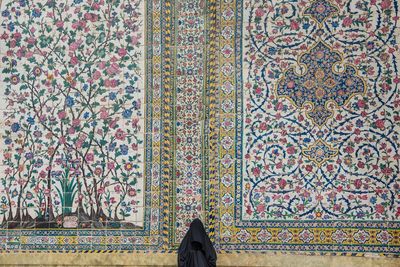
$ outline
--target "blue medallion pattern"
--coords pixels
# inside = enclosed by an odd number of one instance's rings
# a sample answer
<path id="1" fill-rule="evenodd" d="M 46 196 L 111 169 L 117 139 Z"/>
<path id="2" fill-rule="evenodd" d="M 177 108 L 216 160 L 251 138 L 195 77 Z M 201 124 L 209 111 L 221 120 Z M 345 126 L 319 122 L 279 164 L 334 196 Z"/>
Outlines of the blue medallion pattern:
<path id="1" fill-rule="evenodd" d="M 334 51 L 327 45 L 320 40 L 317 44 L 299 58 L 299 64 L 305 67 L 301 69 L 305 74 L 297 74 L 294 67 L 289 68 L 284 74 L 282 79 L 280 79 L 277 85 L 277 92 L 278 96 L 289 98 L 297 107 L 303 107 L 307 104 L 312 104 L 312 109 L 307 115 L 319 126 L 324 125 L 331 116 L 332 118 L 333 112 L 327 107 L 330 102 L 340 107 L 346 104 L 355 94 L 364 93 L 366 89 L 363 79 L 358 76 L 356 68 L 350 65 L 340 66 L 342 61 L 342 57 L 339 53 Z"/>
<path id="2" fill-rule="evenodd" d="M 303 150 L 303 154 L 318 165 L 319 166 L 320 166 L 330 159 L 338 154 L 338 150 L 335 149 L 330 146 L 324 141 L 320 139 L 316 141 L 316 142 L 306 149 Z"/>
<path id="3" fill-rule="evenodd" d="M 338 12 L 339 9 L 329 1 L 323 0 L 315 0 L 309 7 L 305 9 L 304 14 L 305 15 L 309 15 L 314 19 L 320 24 L 321 24 L 329 17 L 333 14 Z"/>

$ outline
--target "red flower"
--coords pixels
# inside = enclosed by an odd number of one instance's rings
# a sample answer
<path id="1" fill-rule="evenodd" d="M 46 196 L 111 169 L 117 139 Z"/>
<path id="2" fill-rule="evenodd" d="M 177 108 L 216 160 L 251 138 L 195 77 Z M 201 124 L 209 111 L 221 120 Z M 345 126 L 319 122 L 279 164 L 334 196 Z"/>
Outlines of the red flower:
<path id="1" fill-rule="evenodd" d="M 352 23 L 352 19 L 350 17 L 346 17 L 343 21 L 343 26 L 346 27 L 350 26 Z"/>
<path id="2" fill-rule="evenodd" d="M 390 167 L 386 167 L 382 169 L 382 173 L 387 176 L 391 175 L 393 171 Z"/>
<path id="3" fill-rule="evenodd" d="M 291 155 L 295 153 L 295 147 L 293 146 L 291 146 L 287 148 L 287 152 L 290 156 Z"/>
<path id="4" fill-rule="evenodd" d="M 362 185 L 362 183 L 361 179 L 356 179 L 354 182 L 354 186 L 358 189 L 360 189 Z"/>
<path id="5" fill-rule="evenodd" d="M 329 172 L 333 171 L 333 166 L 334 165 L 330 164 L 328 166 L 327 164 L 327 169 Z"/>
<path id="6" fill-rule="evenodd" d="M 391 6 L 391 1 L 389 0 L 385 0 L 381 2 L 381 8 L 384 9 L 389 9 Z"/>
<path id="7" fill-rule="evenodd" d="M 384 128 L 384 120 L 380 119 L 376 120 L 375 123 L 376 127 L 381 129 L 382 131 Z"/>
<path id="8" fill-rule="evenodd" d="M 299 26 L 298 22 L 294 21 L 296 20 L 291 20 L 290 25 L 291 30 L 299 30 L 300 27 Z"/>
<path id="9" fill-rule="evenodd" d="M 357 103 L 359 108 L 364 108 L 365 106 L 365 101 L 361 99 L 357 101 L 359 102 Z"/>
<path id="10" fill-rule="evenodd" d="M 346 153 L 350 154 L 354 152 L 354 148 L 349 146 L 347 146 L 345 150 L 346 152 Z"/>
<path id="11" fill-rule="evenodd" d="M 246 208 L 246 213 L 250 215 L 252 215 L 252 211 L 250 206 L 248 205 Z"/>
<path id="12" fill-rule="evenodd" d="M 313 169 L 314 168 L 310 165 L 306 165 L 305 169 L 309 172 L 311 172 Z"/>
<path id="13" fill-rule="evenodd" d="M 263 204 L 259 204 L 257 207 L 257 212 L 259 212 L 260 213 L 265 211 L 265 205 Z"/>
<path id="14" fill-rule="evenodd" d="M 267 130 L 268 126 L 266 122 L 262 122 L 260 125 L 260 130 L 263 131 Z"/>
<path id="15" fill-rule="evenodd" d="M 252 171 L 254 176 L 259 177 L 261 172 L 259 168 L 257 167 L 255 167 L 255 169 L 254 167 Z"/>
<path id="16" fill-rule="evenodd" d="M 286 180 L 285 179 L 281 179 L 279 182 L 279 187 L 282 189 L 284 189 L 287 184 Z"/>
<path id="17" fill-rule="evenodd" d="M 135 189 L 131 189 L 128 191 L 128 195 L 131 197 L 137 196 L 136 195 L 136 190 Z"/>
<path id="18" fill-rule="evenodd" d="M 365 167 L 365 163 L 360 161 L 357 163 L 358 168 L 364 168 Z"/>
<path id="19" fill-rule="evenodd" d="M 265 13 L 265 11 L 261 8 L 257 8 L 256 12 L 255 13 L 257 17 L 262 17 Z"/>
<path id="20" fill-rule="evenodd" d="M 115 135 L 115 137 L 119 140 L 123 140 L 121 141 L 125 140 L 126 136 L 126 134 L 123 130 L 119 129 L 118 129 Z"/>
<path id="21" fill-rule="evenodd" d="M 299 204 L 296 206 L 299 211 L 303 211 L 304 209 L 304 204 Z"/>
<path id="22" fill-rule="evenodd" d="M 385 209 L 383 205 L 379 204 L 378 203 L 375 207 L 377 213 L 382 214 L 383 213 Z"/>

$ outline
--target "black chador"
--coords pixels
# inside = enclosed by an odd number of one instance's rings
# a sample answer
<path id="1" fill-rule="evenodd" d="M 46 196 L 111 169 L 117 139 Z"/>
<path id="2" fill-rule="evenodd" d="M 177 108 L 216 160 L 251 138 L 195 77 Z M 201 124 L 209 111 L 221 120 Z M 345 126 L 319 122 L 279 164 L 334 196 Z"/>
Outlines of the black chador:
<path id="1" fill-rule="evenodd" d="M 178 267 L 207 267 L 216 266 L 217 256 L 214 248 L 204 228 L 203 223 L 199 219 L 195 219 L 191 224 L 189 229 L 181 243 L 178 252 Z"/>

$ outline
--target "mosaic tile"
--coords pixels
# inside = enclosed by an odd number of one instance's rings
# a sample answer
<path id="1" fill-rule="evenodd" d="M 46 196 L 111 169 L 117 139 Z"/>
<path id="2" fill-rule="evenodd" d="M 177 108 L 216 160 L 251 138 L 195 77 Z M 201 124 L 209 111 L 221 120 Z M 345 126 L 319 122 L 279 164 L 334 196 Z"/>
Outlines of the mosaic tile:
<path id="1" fill-rule="evenodd" d="M 392 214 L 397 211 L 398 186 L 396 180 L 399 168 L 397 140 L 394 117 L 397 113 L 392 102 L 398 93 L 398 73 L 395 52 L 397 48 L 396 37 L 397 1 L 384 1 L 372 4 L 360 1 L 352 7 L 356 11 L 351 13 L 343 1 L 316 0 L 310 2 L 300 1 L 290 4 L 280 1 L 263 2 L 259 1 L 239 1 L 221 4 L 220 21 L 222 30 L 219 45 L 223 62 L 220 66 L 220 84 L 222 91 L 219 110 L 220 115 L 219 156 L 218 174 L 209 177 L 223 184 L 219 189 L 219 215 L 216 226 L 220 249 L 228 250 L 354 251 L 359 252 L 395 253 L 395 248 L 387 249 L 391 235 L 386 223 L 393 223 L 392 231 L 396 232 L 398 218 Z M 384 36 L 389 47 L 381 47 L 379 36 Z M 382 13 L 385 22 L 376 22 Z M 235 36 L 230 25 L 236 25 Z M 229 49 L 234 41 L 234 54 Z"/>
<path id="2" fill-rule="evenodd" d="M 219 251 L 291 251 L 304 253 L 399 254 L 399 139 L 400 131 L 398 58 L 398 0 L 336 1 L 331 0 L 295 1 L 176 0 L 56 1 L 4 0 L 1 4 L 0 53 L 1 60 L 0 103 L 1 118 L 0 159 L 0 251 L 32 250 L 37 251 L 172 251 L 177 248 L 192 219 L 201 217 L 211 238 Z"/>

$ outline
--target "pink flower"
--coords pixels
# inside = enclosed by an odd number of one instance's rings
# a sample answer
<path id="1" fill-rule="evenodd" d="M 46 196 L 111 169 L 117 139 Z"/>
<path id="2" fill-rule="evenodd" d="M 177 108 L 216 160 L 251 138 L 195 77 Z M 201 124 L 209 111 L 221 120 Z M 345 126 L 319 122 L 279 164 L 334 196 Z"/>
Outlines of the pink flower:
<path id="1" fill-rule="evenodd" d="M 77 65 L 79 62 L 78 58 L 74 56 L 72 58 L 71 56 L 70 63 L 72 65 Z"/>
<path id="2" fill-rule="evenodd" d="M 350 17 L 346 17 L 343 21 L 343 26 L 346 27 L 350 26 L 352 23 L 352 19 Z"/>
<path id="3" fill-rule="evenodd" d="M 94 171 L 94 174 L 98 176 L 100 176 L 102 172 L 102 169 L 100 167 L 96 167 Z"/>
<path id="4" fill-rule="evenodd" d="M 285 179 L 281 179 L 279 182 L 279 186 L 282 190 L 283 189 L 286 187 L 287 183 Z"/>
<path id="5" fill-rule="evenodd" d="M 64 24 L 64 22 L 62 21 L 57 21 L 56 24 L 57 28 L 63 28 Z"/>
<path id="6" fill-rule="evenodd" d="M 356 179 L 354 182 L 354 186 L 358 189 L 360 189 L 362 185 L 362 183 L 361 179 Z"/>
<path id="7" fill-rule="evenodd" d="M 122 57 L 124 57 L 127 53 L 126 49 L 122 48 L 121 47 L 118 51 L 118 55 Z"/>
<path id="8" fill-rule="evenodd" d="M 21 39 L 22 35 L 20 34 L 22 33 L 16 32 L 13 34 L 13 38 L 17 40 L 20 39 Z"/>
<path id="9" fill-rule="evenodd" d="M 107 168 L 108 170 L 112 170 L 116 167 L 115 166 L 114 162 L 108 162 L 107 164 Z"/>
<path id="10" fill-rule="evenodd" d="M 257 209 L 256 207 L 257 212 L 259 212 L 260 213 L 265 211 L 265 204 L 261 204 L 257 205 Z"/>
<path id="11" fill-rule="evenodd" d="M 310 165 L 306 165 L 305 169 L 307 170 L 305 171 L 311 172 L 313 169 L 314 168 Z"/>
<path id="12" fill-rule="evenodd" d="M 76 147 L 77 148 L 81 148 L 83 144 L 83 141 L 81 140 L 79 140 L 75 143 Z M 70 128 L 73 129 L 75 128 Z"/>
<path id="13" fill-rule="evenodd" d="M 287 148 L 287 152 L 290 156 L 291 155 L 295 153 L 295 147 L 293 146 L 291 146 Z"/>
<path id="14" fill-rule="evenodd" d="M 132 188 L 132 189 L 129 190 L 128 193 L 129 196 L 132 197 L 136 196 L 136 190 Z"/>
<path id="15" fill-rule="evenodd" d="M 123 130 L 119 129 L 118 129 L 115 135 L 115 136 L 117 139 L 122 141 L 125 140 L 126 136 L 126 134 Z"/>
<path id="16" fill-rule="evenodd" d="M 267 130 L 268 126 L 266 122 L 262 122 L 260 125 L 260 130 L 263 131 Z"/>
<path id="17" fill-rule="evenodd" d="M 261 8 L 257 8 L 257 11 L 256 9 L 255 13 L 257 17 L 262 17 L 265 13 L 265 11 Z"/>
<path id="18" fill-rule="evenodd" d="M 112 75 L 117 74 L 120 72 L 118 64 L 114 63 L 112 63 L 110 67 L 108 67 L 106 71 L 108 75 Z"/>
<path id="19" fill-rule="evenodd" d="M 354 152 L 354 148 L 350 146 L 348 146 L 345 148 L 345 152 L 349 154 L 353 153 Z"/>
<path id="20" fill-rule="evenodd" d="M 278 169 L 281 169 L 283 167 L 283 163 L 282 162 L 278 162 L 276 165 L 277 170 Z"/>
<path id="21" fill-rule="evenodd" d="M 365 101 L 361 99 L 357 101 L 359 102 L 357 104 L 359 108 L 364 108 L 365 106 Z"/>
<path id="22" fill-rule="evenodd" d="M 389 0 L 383 0 L 381 3 L 381 8 L 384 9 L 389 9 L 391 6 L 391 1 Z"/>
<path id="23" fill-rule="evenodd" d="M 299 26 L 298 22 L 294 21 L 296 20 L 291 20 L 290 25 L 291 30 L 299 30 Z"/>
<path id="24" fill-rule="evenodd" d="M 74 119 L 72 122 L 72 126 L 75 127 L 79 127 L 80 125 L 80 121 L 81 123 L 80 119 Z"/>
<path id="25" fill-rule="evenodd" d="M 106 67 L 106 63 L 103 61 L 101 62 L 100 62 L 98 66 L 99 66 L 100 69 L 104 69 Z"/>
<path id="26" fill-rule="evenodd" d="M 72 53 L 73 52 L 78 49 L 81 44 L 82 44 L 82 40 L 77 40 L 79 41 L 76 41 L 70 44 L 69 49 Z"/>
<path id="27" fill-rule="evenodd" d="M 101 76 L 101 72 L 97 70 L 93 73 L 92 77 L 94 80 L 98 80 Z"/>
<path id="28" fill-rule="evenodd" d="M 29 51 L 27 51 L 25 55 L 25 57 L 29 59 L 30 58 L 33 56 L 33 52 Z"/>
<path id="29" fill-rule="evenodd" d="M 28 44 L 35 44 L 36 42 L 36 38 L 31 36 L 31 37 L 28 38 L 27 41 Z"/>
<path id="30" fill-rule="evenodd" d="M 66 138 L 63 136 L 62 135 L 59 139 L 59 143 L 61 144 L 65 144 L 66 142 Z"/>
<path id="31" fill-rule="evenodd" d="M 98 194 L 103 194 L 105 192 L 105 188 L 104 187 L 100 187 L 98 190 Z"/>
<path id="32" fill-rule="evenodd" d="M 109 87 L 114 88 L 118 85 L 118 81 L 114 79 L 111 80 L 107 79 L 106 81 L 105 79 L 105 83 L 104 81 L 106 87 Z"/>
<path id="33" fill-rule="evenodd" d="M 252 171 L 254 176 L 259 177 L 261 172 L 259 168 L 257 167 L 255 167 L 255 169 L 254 167 Z"/>
<path id="34" fill-rule="evenodd" d="M 377 213 L 382 214 L 383 213 L 385 209 L 383 205 L 379 204 L 377 204 L 376 206 L 375 204 L 375 209 Z"/>
<path id="35" fill-rule="evenodd" d="M 44 195 L 47 196 L 51 195 L 50 194 L 50 190 L 49 189 L 45 189 L 44 191 Z"/>
<path id="36" fill-rule="evenodd" d="M 327 169 L 329 172 L 333 171 L 333 166 L 334 165 L 330 164 L 328 166 L 327 164 Z"/>
<path id="37" fill-rule="evenodd" d="M 250 205 L 246 206 L 246 213 L 250 215 L 253 213 L 253 212 L 250 206 L 248 206 Z"/>
<path id="38" fill-rule="evenodd" d="M 60 111 L 58 114 L 58 118 L 61 120 L 66 118 L 67 113 L 64 111 Z"/>
<path id="39" fill-rule="evenodd" d="M 100 114 L 100 118 L 103 119 L 107 119 L 109 116 L 108 111 L 105 109 L 101 111 Z"/>
<path id="40" fill-rule="evenodd" d="M 381 129 L 382 131 L 384 128 L 384 121 L 381 119 L 379 119 L 375 121 L 375 123 L 376 127 Z"/>
<path id="41" fill-rule="evenodd" d="M 141 36 L 137 36 L 133 35 L 131 39 L 132 39 L 131 42 L 133 45 L 137 45 L 139 43 L 140 37 Z"/>
<path id="42" fill-rule="evenodd" d="M 390 167 L 385 167 L 382 169 L 382 173 L 387 176 L 391 175 L 393 171 Z"/>
<path id="43" fill-rule="evenodd" d="M 114 188 L 114 190 L 116 193 L 120 193 L 121 191 L 121 186 L 120 185 L 116 185 Z"/>
<path id="44" fill-rule="evenodd" d="M 131 145 L 133 151 L 137 151 L 138 149 L 138 144 L 134 143 Z"/>
<path id="45" fill-rule="evenodd" d="M 85 158 L 87 161 L 93 161 L 94 159 L 94 154 L 92 153 L 88 153 Z"/>

